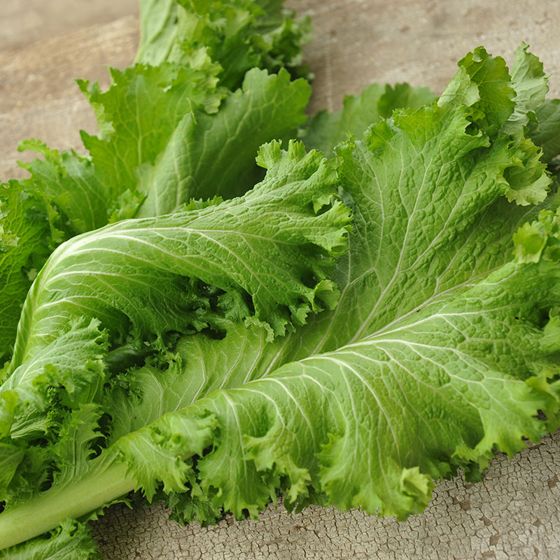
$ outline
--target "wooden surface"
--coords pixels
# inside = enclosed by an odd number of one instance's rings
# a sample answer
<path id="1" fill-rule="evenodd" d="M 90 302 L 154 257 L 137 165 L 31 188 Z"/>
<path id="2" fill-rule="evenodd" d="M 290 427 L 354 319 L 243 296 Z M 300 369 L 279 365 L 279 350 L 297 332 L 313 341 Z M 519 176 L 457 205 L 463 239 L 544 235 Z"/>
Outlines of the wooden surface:
<path id="1" fill-rule="evenodd" d="M 560 555 L 560 436 L 556 436 L 510 461 L 497 458 L 483 483 L 468 486 L 458 479 L 441 484 L 428 511 L 403 523 L 376 519 L 357 512 L 342 513 L 316 507 L 297 515 L 289 515 L 279 508 L 270 507 L 259 520 L 237 523 L 228 518 L 213 528 L 181 527 L 167 521 L 161 507 L 132 511 L 114 507 L 95 529 L 106 558 L 113 560 L 144 559 L 344 559 L 559 559 Z M 370 81 L 408 81 L 441 89 L 454 71 L 456 59 L 481 42 L 493 52 L 510 56 L 517 43 L 525 39 L 542 58 L 552 79 L 552 93 L 560 93 L 560 4 L 555 0 L 391 0 L 291 0 L 294 7 L 313 16 L 316 40 L 307 48 L 307 59 L 316 75 L 314 107 L 339 107 L 343 93 L 356 92 Z M 0 0 L 0 180 L 18 174 L 16 144 L 25 137 L 39 137 L 58 147 L 79 146 L 79 128 L 92 129 L 92 114 L 73 82 L 74 77 L 106 80 L 105 66 L 124 67 L 133 57 L 137 39 L 136 0 Z"/>

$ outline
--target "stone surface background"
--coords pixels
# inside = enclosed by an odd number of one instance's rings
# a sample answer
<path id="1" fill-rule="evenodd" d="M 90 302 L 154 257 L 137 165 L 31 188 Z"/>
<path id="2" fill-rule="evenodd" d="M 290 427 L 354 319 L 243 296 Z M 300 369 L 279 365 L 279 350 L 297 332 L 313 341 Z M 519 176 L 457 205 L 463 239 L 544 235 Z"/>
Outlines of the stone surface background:
<path id="1" fill-rule="evenodd" d="M 270 559 L 275 560 L 408 559 L 560 559 L 560 434 L 555 435 L 511 460 L 497 457 L 483 482 L 472 486 L 458 479 L 441 483 L 428 510 L 404 523 L 373 518 L 356 511 L 340 513 L 330 509 L 312 508 L 300 514 L 289 515 L 280 507 L 271 507 L 256 521 L 235 522 L 228 517 L 215 527 L 180 526 L 168 521 L 164 510 L 158 506 L 130 511 L 117 505 L 94 528 L 105 557 L 111 560 L 181 560 Z M 313 16 L 314 39 L 307 49 L 307 59 L 316 76 L 313 109 L 339 107 L 344 93 L 355 93 L 372 81 L 387 82 L 406 81 L 440 90 L 453 73 L 456 61 L 472 47 L 483 43 L 490 51 L 510 58 L 514 48 L 524 39 L 543 60 L 551 78 L 551 95 L 560 94 L 560 3 L 555 0 L 324 0 L 291 0 L 290 4 L 299 11 Z M 93 116 L 72 81 L 78 77 L 107 81 L 105 67 L 123 67 L 133 59 L 137 36 L 137 0 L 0 0 L 0 180 L 18 175 L 16 143 L 26 137 L 39 137 L 58 147 L 79 147 L 79 128 L 92 129 Z"/>

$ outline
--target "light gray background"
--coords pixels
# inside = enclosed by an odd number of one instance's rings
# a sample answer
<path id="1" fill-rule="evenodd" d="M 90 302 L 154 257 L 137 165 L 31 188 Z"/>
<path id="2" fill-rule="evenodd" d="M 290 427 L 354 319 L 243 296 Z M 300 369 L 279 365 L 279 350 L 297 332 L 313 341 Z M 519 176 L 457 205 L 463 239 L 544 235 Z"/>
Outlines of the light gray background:
<path id="1" fill-rule="evenodd" d="M 94 528 L 107 560 L 188 559 L 220 560 L 233 559 L 311 560 L 364 559 L 560 559 L 560 434 L 510 460 L 497 458 L 482 484 L 468 485 L 457 479 L 440 484 L 428 510 L 404 523 L 369 517 L 357 511 L 343 513 L 314 507 L 296 516 L 272 506 L 256 521 L 237 522 L 227 518 L 214 527 L 180 526 L 168 521 L 162 507 L 129 511 L 117 505 Z M 316 75 L 313 108 L 338 108 L 344 93 L 355 93 L 371 81 L 406 81 L 440 90 L 453 73 L 457 59 L 475 46 L 483 43 L 490 51 L 509 57 L 521 40 L 526 40 L 544 61 L 551 78 L 552 94 L 560 93 L 560 3 L 556 0 L 291 0 L 291 6 L 314 17 L 314 41 L 307 49 L 307 59 Z M 92 128 L 92 115 L 72 82 L 77 76 L 105 80 L 105 65 L 124 66 L 131 62 L 137 39 L 136 0 L 0 0 L 0 179 L 16 175 L 17 141 L 35 135 L 58 147 L 79 146 L 78 128 Z"/>

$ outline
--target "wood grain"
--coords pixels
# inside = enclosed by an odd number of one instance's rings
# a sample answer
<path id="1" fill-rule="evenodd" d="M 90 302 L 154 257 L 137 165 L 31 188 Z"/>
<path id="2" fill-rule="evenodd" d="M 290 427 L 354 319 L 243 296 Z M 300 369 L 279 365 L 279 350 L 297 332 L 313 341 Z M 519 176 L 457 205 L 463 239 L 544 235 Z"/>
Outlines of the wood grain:
<path id="1" fill-rule="evenodd" d="M 214 560 L 237 559 L 317 560 L 346 559 L 560 559 L 560 435 L 555 436 L 512 460 L 496 459 L 483 483 L 468 486 L 460 478 L 441 484 L 427 512 L 404 523 L 373 518 L 358 512 L 342 513 L 316 507 L 295 516 L 271 506 L 258 521 L 237 523 L 228 518 L 210 529 L 193 525 L 183 528 L 167 520 L 162 508 L 141 508 L 131 512 L 117 506 L 95 528 L 105 557 L 112 560 L 139 559 L 195 559 Z M 291 0 L 290 5 L 313 16 L 316 37 L 305 52 L 316 77 L 313 108 L 338 108 L 345 93 L 357 92 L 370 81 L 408 81 L 440 90 L 454 71 L 456 60 L 476 45 L 483 43 L 492 51 L 510 57 L 514 48 L 525 39 L 542 58 L 551 76 L 552 93 L 560 93 L 560 4 L 555 0 L 391 0 Z M 18 174 L 16 144 L 25 137 L 39 137 L 58 147 L 79 147 L 79 128 L 93 129 L 92 113 L 72 82 L 75 77 L 106 80 L 106 66 L 124 67 L 132 60 L 137 39 L 136 0 L 1 0 L 0 66 L 0 180 Z"/>
<path id="2" fill-rule="evenodd" d="M 65 148 L 80 146 L 79 129 L 94 129 L 93 113 L 75 83 L 75 78 L 86 78 L 104 83 L 108 81 L 107 66 L 122 67 L 128 65 L 134 56 L 137 40 L 137 18 L 132 14 L 107 23 L 76 29 L 59 36 L 49 37 L 19 48 L 0 48 L 0 162 L 0 180 L 22 175 L 15 162 L 22 157 L 15 148 L 23 138 L 34 137 L 40 138 L 54 147 Z"/>
<path id="3" fill-rule="evenodd" d="M 14 47 L 21 47 L 28 44 L 64 34 L 73 29 L 108 23 L 126 15 L 136 15 L 138 8 L 138 0 L 132 0 L 24 0 L 2 0 L 1 5 L 0 46 L 2 50 Z"/>

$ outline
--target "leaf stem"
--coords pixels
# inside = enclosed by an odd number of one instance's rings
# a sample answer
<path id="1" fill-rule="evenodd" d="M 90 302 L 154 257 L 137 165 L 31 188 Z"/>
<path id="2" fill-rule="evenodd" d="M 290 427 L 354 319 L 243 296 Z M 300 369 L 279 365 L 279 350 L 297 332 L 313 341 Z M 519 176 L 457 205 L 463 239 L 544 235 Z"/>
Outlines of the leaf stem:
<path id="1" fill-rule="evenodd" d="M 51 530 L 68 518 L 79 518 L 132 491 L 135 486 L 133 479 L 127 473 L 126 464 L 113 462 L 108 466 L 102 461 L 101 467 L 89 472 L 84 478 L 62 488 L 53 488 L 22 504 L 9 509 L 0 515 L 0 550 L 13 546 Z"/>

